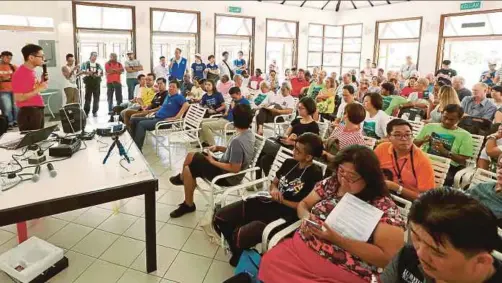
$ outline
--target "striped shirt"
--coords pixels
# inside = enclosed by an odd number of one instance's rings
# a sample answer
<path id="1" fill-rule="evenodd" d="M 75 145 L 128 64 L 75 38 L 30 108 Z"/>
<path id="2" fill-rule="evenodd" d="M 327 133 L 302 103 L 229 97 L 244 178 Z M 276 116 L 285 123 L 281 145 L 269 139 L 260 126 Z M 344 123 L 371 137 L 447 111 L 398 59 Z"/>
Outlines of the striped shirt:
<path id="1" fill-rule="evenodd" d="M 365 145 L 365 142 L 361 131 L 360 130 L 354 131 L 349 131 L 345 129 L 345 125 L 341 124 L 332 132 L 332 133 L 330 137 L 329 138 L 330 141 L 338 140 L 338 150 L 341 150 L 346 147 L 354 144 Z"/>

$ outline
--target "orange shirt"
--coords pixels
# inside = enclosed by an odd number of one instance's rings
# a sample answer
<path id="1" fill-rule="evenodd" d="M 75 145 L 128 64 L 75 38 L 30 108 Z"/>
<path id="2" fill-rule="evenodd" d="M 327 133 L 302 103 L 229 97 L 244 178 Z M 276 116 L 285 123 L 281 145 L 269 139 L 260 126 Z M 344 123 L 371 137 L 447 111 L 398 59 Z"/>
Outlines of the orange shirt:
<path id="1" fill-rule="evenodd" d="M 10 80 L 12 79 L 12 76 L 15 70 L 17 69 L 16 66 L 7 64 L 0 64 L 0 76 L 1 80 L 5 80 L 7 79 L 10 81 L 4 82 L 0 82 L 0 92 L 12 92 L 12 84 Z"/>
<path id="2" fill-rule="evenodd" d="M 418 189 L 417 194 L 435 188 L 434 171 L 433 172 L 432 164 L 427 155 L 414 145 L 412 149 L 413 154 L 413 158 L 409 155 L 397 159 L 398 166 L 396 166 L 393 147 L 391 142 L 384 142 L 377 147 L 374 152 L 379 160 L 382 169 L 389 169 L 393 175 L 393 182 L 399 183 L 398 172 L 400 167 L 401 171 L 401 176 L 402 184 L 405 188 L 412 189 Z M 413 169 L 414 167 L 415 175 L 413 173 Z M 412 163 L 411 159 L 413 159 L 413 168 Z"/>

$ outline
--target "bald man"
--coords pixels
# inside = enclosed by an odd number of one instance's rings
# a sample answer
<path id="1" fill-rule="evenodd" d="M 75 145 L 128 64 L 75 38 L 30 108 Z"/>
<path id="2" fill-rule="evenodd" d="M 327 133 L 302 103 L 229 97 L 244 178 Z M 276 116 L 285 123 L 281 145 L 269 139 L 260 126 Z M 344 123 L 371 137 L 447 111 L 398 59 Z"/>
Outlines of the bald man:
<path id="1" fill-rule="evenodd" d="M 481 118 L 489 120 L 493 120 L 494 115 L 497 110 L 497 108 L 493 102 L 486 98 L 488 86 L 483 83 L 476 83 L 472 88 L 472 96 L 464 98 L 461 103 L 462 108 L 464 109 L 465 115 Z"/>

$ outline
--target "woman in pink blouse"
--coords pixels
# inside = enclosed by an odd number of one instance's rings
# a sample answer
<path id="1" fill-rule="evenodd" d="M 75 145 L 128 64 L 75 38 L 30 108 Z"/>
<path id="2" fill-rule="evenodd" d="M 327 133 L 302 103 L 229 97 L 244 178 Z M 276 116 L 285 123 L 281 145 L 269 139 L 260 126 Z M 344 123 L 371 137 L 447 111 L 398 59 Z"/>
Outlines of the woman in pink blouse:
<path id="1" fill-rule="evenodd" d="M 354 145 L 341 150 L 337 155 L 333 165 L 334 173 L 331 177 L 319 182 L 311 193 L 299 203 L 297 210 L 298 217 L 304 220 L 301 227 L 294 235 L 292 239 L 285 240 L 265 254 L 261 262 L 259 272 L 259 279 L 266 283 L 271 282 L 344 282 L 349 283 L 370 282 L 373 277 L 377 275 L 377 269 L 385 267 L 404 244 L 404 222 L 396 205 L 389 196 L 378 160 L 372 150 L 364 146 Z M 383 214 L 368 241 L 364 242 L 345 237 L 328 226 L 324 221 L 346 193 L 351 194 L 381 210 Z M 306 218 L 323 226 L 322 230 L 309 225 Z"/>
<path id="2" fill-rule="evenodd" d="M 225 98 L 230 97 L 229 93 L 229 89 L 234 86 L 234 82 L 230 80 L 229 76 L 227 75 L 222 75 L 221 78 L 217 84 L 217 91 L 221 93 Z"/>

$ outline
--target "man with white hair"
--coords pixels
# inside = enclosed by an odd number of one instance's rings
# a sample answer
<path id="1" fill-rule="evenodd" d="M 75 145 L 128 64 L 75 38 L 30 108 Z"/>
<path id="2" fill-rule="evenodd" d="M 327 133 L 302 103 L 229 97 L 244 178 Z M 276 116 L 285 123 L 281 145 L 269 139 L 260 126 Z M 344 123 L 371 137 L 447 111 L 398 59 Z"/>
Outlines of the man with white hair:
<path id="1" fill-rule="evenodd" d="M 472 91 L 473 95 L 462 100 L 461 105 L 465 112 L 465 115 L 486 119 L 491 121 L 493 118 L 497 109 L 494 103 L 490 100 L 486 98 L 487 90 L 487 85 L 483 83 L 477 83 L 473 86 Z"/>
<path id="2" fill-rule="evenodd" d="M 461 101 L 465 98 L 463 97 L 472 96 L 472 92 L 464 86 L 465 84 L 465 79 L 461 76 L 454 76 L 452 80 L 452 86 L 456 91 L 460 101 Z"/>
<path id="3" fill-rule="evenodd" d="M 406 64 L 403 65 L 400 70 L 402 75 L 403 79 L 407 80 L 411 76 L 413 71 L 417 71 L 417 69 L 416 64 L 413 63 L 412 58 L 411 56 L 406 56 Z"/>
<path id="4" fill-rule="evenodd" d="M 352 75 L 349 73 L 345 73 L 342 78 L 342 82 L 339 86 L 336 91 L 336 96 L 341 97 L 342 97 L 343 93 L 343 87 L 347 85 L 352 85 L 352 86 L 357 93 L 357 86 L 356 84 L 352 82 Z"/>
<path id="5" fill-rule="evenodd" d="M 250 93 L 249 89 L 247 86 L 243 85 L 243 78 L 241 75 L 237 74 L 235 75 L 234 76 L 234 86 L 239 87 L 240 90 L 243 97 L 249 99 Z"/>

